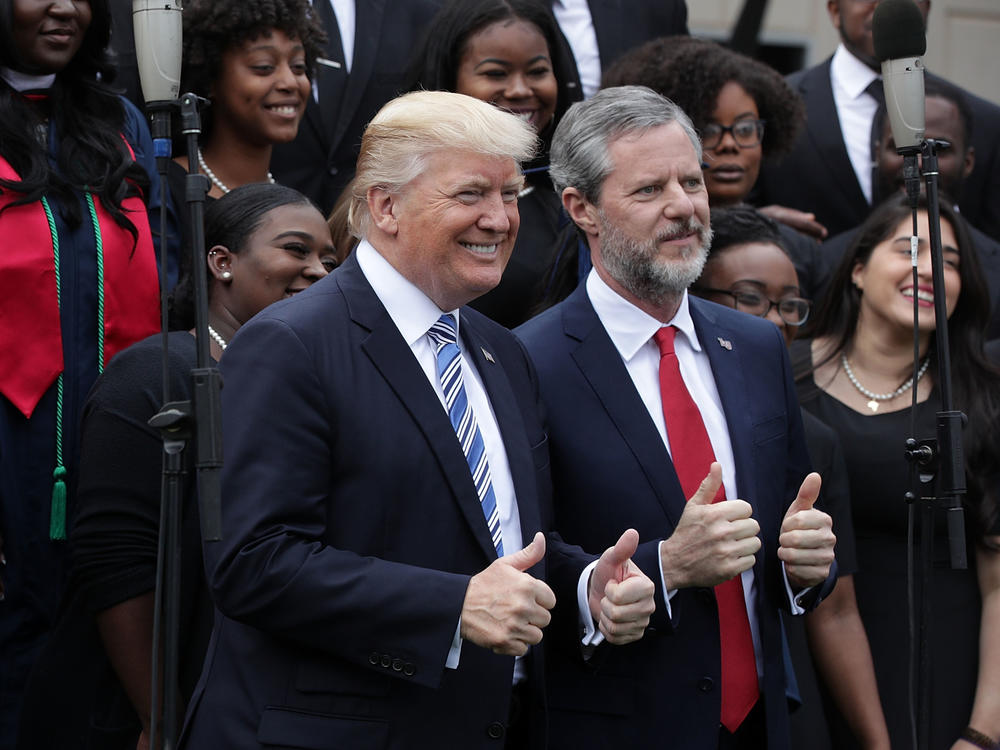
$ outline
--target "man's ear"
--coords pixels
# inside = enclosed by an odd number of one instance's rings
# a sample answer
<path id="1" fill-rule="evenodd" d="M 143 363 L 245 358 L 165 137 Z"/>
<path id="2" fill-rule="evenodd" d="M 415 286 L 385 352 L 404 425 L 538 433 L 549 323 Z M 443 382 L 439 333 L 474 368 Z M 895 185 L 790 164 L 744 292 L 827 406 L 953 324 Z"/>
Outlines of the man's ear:
<path id="1" fill-rule="evenodd" d="M 384 187 L 371 187 L 366 194 L 367 204 L 373 225 L 385 234 L 394 235 L 398 234 L 398 221 L 395 210 L 398 196 L 391 193 Z"/>
<path id="2" fill-rule="evenodd" d="M 568 187 L 563 190 L 562 197 L 563 205 L 568 215 L 574 222 L 587 236 L 598 237 L 597 207 L 588 200 L 580 191 L 573 187 Z"/>
<path id="3" fill-rule="evenodd" d="M 963 180 L 968 178 L 975 166 L 975 148 L 971 145 L 967 147 L 964 157 L 962 173 Z"/>

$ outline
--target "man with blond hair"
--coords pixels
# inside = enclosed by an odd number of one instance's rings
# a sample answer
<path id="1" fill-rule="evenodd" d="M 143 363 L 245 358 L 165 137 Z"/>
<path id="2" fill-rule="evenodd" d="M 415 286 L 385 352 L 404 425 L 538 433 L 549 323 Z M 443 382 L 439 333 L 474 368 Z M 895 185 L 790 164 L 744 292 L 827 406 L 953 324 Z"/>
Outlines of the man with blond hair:
<path id="1" fill-rule="evenodd" d="M 653 608 L 653 584 L 630 563 L 636 532 L 628 531 L 598 561 L 546 535 L 551 494 L 545 431 L 539 416 L 533 372 L 512 334 L 463 305 L 498 283 L 516 237 L 520 164 L 533 152 L 535 136 L 520 119 L 475 99 L 443 92 L 417 92 L 392 101 L 373 119 L 364 136 L 350 213 L 351 227 L 362 240 L 355 253 L 325 282 L 269 309 L 240 329 L 223 361 L 225 454 L 222 542 L 206 545 L 206 569 L 218 612 L 212 641 L 185 731 L 188 748 L 302 747 L 307 748 L 540 748 L 546 744 L 541 700 L 542 632 L 558 597 L 594 635 L 590 642 L 628 643 L 641 637 Z M 554 636 L 580 640 L 576 626 Z"/>

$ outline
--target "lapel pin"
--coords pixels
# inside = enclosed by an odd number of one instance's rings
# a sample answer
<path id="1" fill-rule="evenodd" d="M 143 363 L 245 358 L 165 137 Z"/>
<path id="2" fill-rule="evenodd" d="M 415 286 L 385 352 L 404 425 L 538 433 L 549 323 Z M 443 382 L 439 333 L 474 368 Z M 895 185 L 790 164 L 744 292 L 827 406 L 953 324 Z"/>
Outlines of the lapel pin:
<path id="1" fill-rule="evenodd" d="M 481 350 L 487 362 L 492 363 L 496 363 L 491 353 L 484 348 L 481 347 Z"/>
<path id="2" fill-rule="evenodd" d="M 718 336 L 718 341 L 721 347 L 731 352 L 732 348 L 732 343 L 728 340 Z"/>
<path id="3" fill-rule="evenodd" d="M 315 61 L 318 64 L 322 65 L 336 69 L 341 69 L 343 65 L 339 62 L 325 58 L 317 57 Z"/>

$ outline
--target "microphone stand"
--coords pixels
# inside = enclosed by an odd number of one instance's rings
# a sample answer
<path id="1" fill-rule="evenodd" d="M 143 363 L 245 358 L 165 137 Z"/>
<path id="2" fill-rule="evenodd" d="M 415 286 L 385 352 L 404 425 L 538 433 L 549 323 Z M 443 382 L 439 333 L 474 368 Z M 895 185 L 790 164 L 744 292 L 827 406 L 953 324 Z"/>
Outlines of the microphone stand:
<path id="1" fill-rule="evenodd" d="M 921 483 L 935 482 L 934 495 L 917 496 L 915 482 L 911 481 L 911 490 L 905 494 L 908 503 L 920 501 L 921 559 L 918 589 L 921 603 L 915 644 L 917 671 L 917 748 L 925 750 L 929 747 L 930 721 L 930 661 L 927 640 L 927 629 L 931 619 L 931 589 L 934 513 L 935 506 L 945 509 L 947 523 L 950 563 L 952 569 L 967 569 L 964 515 L 962 499 L 966 492 L 962 430 L 967 417 L 954 408 L 941 235 L 936 140 L 926 139 L 919 148 L 923 161 L 923 174 L 925 181 L 934 295 L 935 342 L 938 370 L 938 384 L 941 406 L 936 415 L 936 433 L 934 438 L 907 440 L 905 454 Z M 914 236 L 916 236 L 916 218 L 920 171 L 917 166 L 917 148 L 904 153 L 904 176 L 907 194 L 914 212 Z M 914 319 L 915 349 L 917 345 L 917 296 L 914 292 Z M 918 354 L 914 359 L 914 403 L 916 399 L 916 371 L 920 363 Z M 916 257 L 914 249 L 913 262 L 914 289 L 916 289 Z M 911 615 L 913 603 L 911 586 Z"/>
<path id="2" fill-rule="evenodd" d="M 185 183 L 185 198 L 190 210 L 192 270 L 194 276 L 197 367 L 191 371 L 193 401 L 171 401 L 169 392 L 166 305 L 163 305 L 163 408 L 148 421 L 150 425 L 160 430 L 164 453 L 154 618 L 150 729 L 150 747 L 171 750 L 177 743 L 180 644 L 179 625 L 181 571 L 181 484 L 184 473 L 184 453 L 191 438 L 195 439 L 202 540 L 210 541 L 220 540 L 221 512 L 219 477 L 222 463 L 220 390 L 222 377 L 210 361 L 208 333 L 207 276 L 205 266 L 204 201 L 210 186 L 207 178 L 198 173 L 197 151 L 200 132 L 199 97 L 185 93 L 180 102 L 182 131 L 188 141 L 189 171 Z M 163 107 L 153 113 L 153 133 L 161 184 L 166 185 L 166 173 L 170 158 L 169 108 Z M 162 650 L 163 680 L 163 720 L 162 741 L 158 743 L 160 640 L 161 623 L 165 633 Z M 161 267 L 166 268 L 166 252 L 161 252 Z"/>

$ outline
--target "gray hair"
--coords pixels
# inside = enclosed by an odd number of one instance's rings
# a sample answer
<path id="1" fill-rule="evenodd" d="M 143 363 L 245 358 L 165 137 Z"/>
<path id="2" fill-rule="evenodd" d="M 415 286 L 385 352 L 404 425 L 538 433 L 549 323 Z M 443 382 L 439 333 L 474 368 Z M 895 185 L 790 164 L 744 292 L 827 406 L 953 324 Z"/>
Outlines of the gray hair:
<path id="1" fill-rule="evenodd" d="M 550 177 L 559 194 L 567 187 L 574 187 L 590 202 L 597 205 L 604 180 L 612 169 L 608 148 L 611 142 L 627 134 L 641 134 L 653 128 L 675 122 L 680 125 L 690 139 L 700 163 L 702 159 L 701 142 L 690 119 L 678 105 L 646 86 L 621 86 L 601 90 L 588 100 L 576 103 L 570 107 L 555 130 L 550 151 Z"/>
<path id="2" fill-rule="evenodd" d="M 437 91 L 417 91 L 393 99 L 380 110 L 365 130 L 352 191 L 348 220 L 352 234 L 360 238 L 366 237 L 371 221 L 367 201 L 368 190 L 381 187 L 390 192 L 397 192 L 423 172 L 432 153 L 466 150 L 499 158 L 511 158 L 520 165 L 532 157 L 537 147 L 537 136 L 531 126 L 522 119 L 485 102 L 462 94 Z"/>

